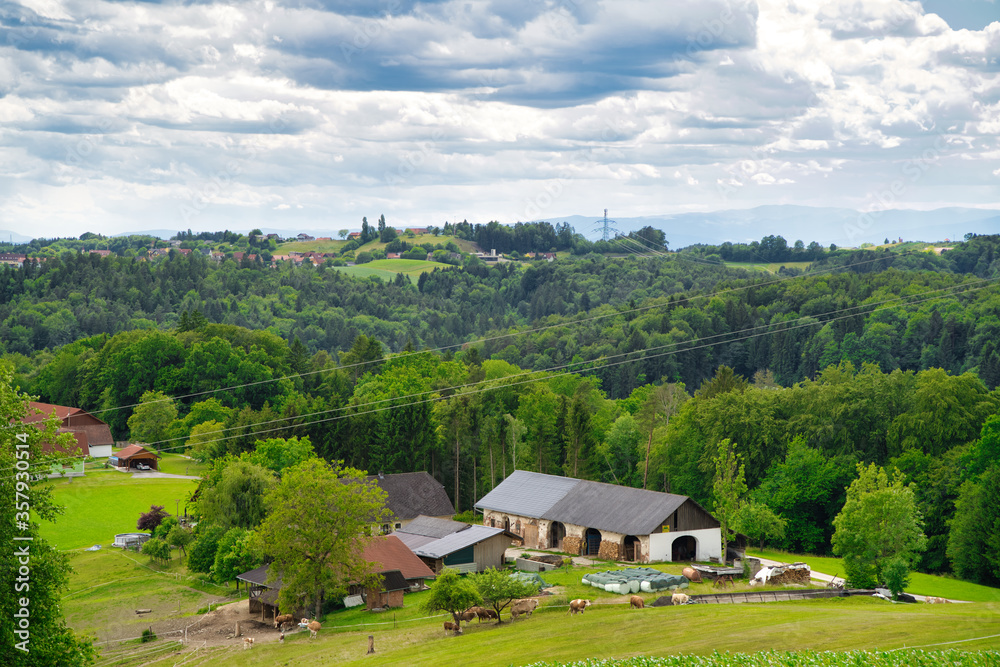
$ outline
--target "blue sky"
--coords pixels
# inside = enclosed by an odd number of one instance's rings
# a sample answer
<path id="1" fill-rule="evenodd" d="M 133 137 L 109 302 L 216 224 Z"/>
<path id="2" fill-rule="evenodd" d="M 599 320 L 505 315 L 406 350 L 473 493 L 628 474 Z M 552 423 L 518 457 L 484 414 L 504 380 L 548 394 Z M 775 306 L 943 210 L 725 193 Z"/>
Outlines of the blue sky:
<path id="1" fill-rule="evenodd" d="M 1000 5 L 987 0 L 915 3 L 901 0 L 615 0 L 270 0 L 111 2 L 100 0 L 21 0 L 0 6 L 0 229 L 40 236 L 153 229 L 220 228 L 341 229 L 384 214 L 395 226 L 441 224 L 446 220 L 513 222 L 577 214 L 627 217 L 784 204 L 857 208 L 1000 207 Z"/>

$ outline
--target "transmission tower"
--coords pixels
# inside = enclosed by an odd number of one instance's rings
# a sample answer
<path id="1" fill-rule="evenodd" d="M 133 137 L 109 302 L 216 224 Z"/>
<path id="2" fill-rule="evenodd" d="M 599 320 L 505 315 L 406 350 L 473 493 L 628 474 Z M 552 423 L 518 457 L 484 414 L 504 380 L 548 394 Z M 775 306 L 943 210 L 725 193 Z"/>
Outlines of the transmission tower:
<path id="1" fill-rule="evenodd" d="M 618 230 L 612 226 L 615 222 L 614 220 L 609 220 L 608 215 L 608 209 L 604 209 L 604 215 L 603 219 L 596 221 L 597 229 L 601 231 L 602 239 L 604 241 L 609 241 L 614 236 L 618 236 Z"/>

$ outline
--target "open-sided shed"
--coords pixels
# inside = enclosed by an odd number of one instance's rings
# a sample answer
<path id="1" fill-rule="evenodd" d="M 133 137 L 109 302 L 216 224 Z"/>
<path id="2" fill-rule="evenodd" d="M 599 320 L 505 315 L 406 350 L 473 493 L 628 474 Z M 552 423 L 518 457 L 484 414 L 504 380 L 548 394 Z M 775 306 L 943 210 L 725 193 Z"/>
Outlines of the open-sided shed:
<path id="1" fill-rule="evenodd" d="M 158 470 L 158 455 L 137 444 L 131 444 L 121 450 L 111 458 L 113 464 L 120 468 L 137 469 L 140 464 L 148 465 L 152 470 Z"/>

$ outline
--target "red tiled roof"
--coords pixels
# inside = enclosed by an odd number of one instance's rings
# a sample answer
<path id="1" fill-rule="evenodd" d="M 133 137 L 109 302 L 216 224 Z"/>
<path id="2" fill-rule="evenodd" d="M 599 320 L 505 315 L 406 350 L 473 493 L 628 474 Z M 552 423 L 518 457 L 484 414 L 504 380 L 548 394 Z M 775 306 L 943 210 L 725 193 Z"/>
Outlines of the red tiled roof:
<path id="1" fill-rule="evenodd" d="M 54 410 L 57 416 L 60 420 L 64 420 L 69 416 L 85 412 L 79 408 L 55 405 L 36 402 L 28 402 L 28 413 L 22 421 L 25 423 L 30 423 L 42 421 L 48 418 Z"/>
<path id="2" fill-rule="evenodd" d="M 400 570 L 406 579 L 434 578 L 434 574 L 399 538 L 391 535 L 378 538 L 369 543 L 364 550 L 362 555 L 365 561 L 380 564 L 379 572 L 384 572 L 392 570 Z"/>
<path id="3" fill-rule="evenodd" d="M 149 454 L 156 458 L 160 457 L 152 452 L 137 444 L 131 444 L 126 447 L 115 454 L 120 460 L 125 460 L 142 453 Z"/>

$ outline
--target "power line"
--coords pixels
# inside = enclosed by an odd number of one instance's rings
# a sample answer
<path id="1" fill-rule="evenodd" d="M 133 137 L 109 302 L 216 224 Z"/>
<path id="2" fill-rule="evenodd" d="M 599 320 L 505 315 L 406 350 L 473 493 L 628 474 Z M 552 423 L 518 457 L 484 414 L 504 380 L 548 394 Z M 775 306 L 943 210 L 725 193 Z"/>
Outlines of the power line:
<path id="1" fill-rule="evenodd" d="M 574 326 L 603 319 L 642 312 L 663 307 L 668 304 L 657 303 L 646 306 L 642 306 L 564 322 L 481 338 L 477 340 L 458 343 L 420 351 L 419 353 L 444 351 L 455 348 L 482 344 L 494 341 L 541 332 L 557 328 Z M 386 359 L 377 359 L 358 362 L 332 368 L 327 368 L 197 392 L 170 396 L 146 403 L 152 404 L 174 400 L 179 400 L 261 385 L 315 375 L 321 373 L 364 367 L 372 364 L 383 363 Z M 694 299 L 708 299 L 726 294 L 777 284 L 791 280 L 852 268 L 883 260 L 886 258 L 875 258 L 851 264 L 825 268 L 801 274 L 797 276 L 784 276 L 771 281 L 753 282 L 754 278 L 745 278 L 751 282 L 743 286 L 730 288 L 711 293 L 681 297 L 673 302 L 674 306 L 687 303 Z M 679 258 L 718 267 L 717 263 L 685 257 L 683 253 L 659 253 L 666 259 Z M 143 403 L 135 403 L 99 410 L 89 411 L 93 416 L 136 407 Z M 901 256 L 919 252 L 915 250 L 897 254 Z M 625 240 L 630 237 L 618 237 Z"/>
<path id="2" fill-rule="evenodd" d="M 329 414 L 355 410 L 351 413 L 295 424 L 288 424 L 247 434 L 241 433 L 203 441 L 204 445 L 242 437 L 263 435 L 301 426 L 322 423 L 394 409 L 403 408 L 434 402 L 452 397 L 452 393 L 442 396 L 440 392 L 456 392 L 479 387 L 484 391 L 519 386 L 566 375 L 584 373 L 634 362 L 698 350 L 722 344 L 737 342 L 775 333 L 794 330 L 874 313 L 901 302 L 909 306 L 952 296 L 971 293 L 988 287 L 998 281 L 997 277 L 954 285 L 918 295 L 901 296 L 877 302 L 861 304 L 820 314 L 803 316 L 787 322 L 763 324 L 734 332 L 728 332 L 621 353 L 593 361 L 569 363 L 545 369 L 498 378 L 431 390 L 305 414 L 279 418 L 251 425 L 242 425 L 206 432 L 201 435 L 207 435 Z M 357 409 L 425 396 L 409 403 L 384 406 L 361 411 Z M 674 349 L 634 359 L 621 359 L 639 353 L 682 347 L 684 349 Z M 187 438 L 179 437 L 148 443 L 153 446 L 169 443 Z M 180 445 L 176 447 L 158 448 L 158 451 L 173 451 L 187 446 Z M 537 374 L 547 374 L 518 381 L 509 381 Z M 872 306 L 882 306 L 866 311 L 861 310 Z"/>

